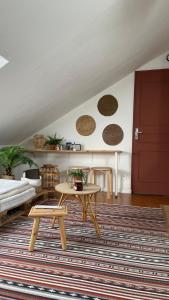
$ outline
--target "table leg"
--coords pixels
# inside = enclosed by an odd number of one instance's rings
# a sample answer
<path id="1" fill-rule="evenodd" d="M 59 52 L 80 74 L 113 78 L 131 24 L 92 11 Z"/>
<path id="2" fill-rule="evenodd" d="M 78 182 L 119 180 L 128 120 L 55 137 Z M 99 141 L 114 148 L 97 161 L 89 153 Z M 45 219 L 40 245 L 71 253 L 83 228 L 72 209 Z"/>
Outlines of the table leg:
<path id="1" fill-rule="evenodd" d="M 115 152 L 115 198 L 119 197 L 118 196 L 118 152 Z"/>
<path id="2" fill-rule="evenodd" d="M 84 195 L 83 204 L 83 221 L 86 222 L 87 220 L 87 214 L 88 206 L 87 195 Z"/>
<path id="3" fill-rule="evenodd" d="M 66 200 L 67 194 L 61 194 L 61 195 L 58 205 L 61 206 L 64 202 Z"/>
<path id="4" fill-rule="evenodd" d="M 58 205 L 61 206 L 64 202 L 66 200 L 67 194 L 61 194 L 61 195 Z M 55 223 L 56 219 L 56 217 L 54 217 L 52 221 L 52 223 L 51 227 L 54 228 Z"/>
<path id="5" fill-rule="evenodd" d="M 96 215 L 93 210 L 91 203 L 91 198 L 92 200 L 93 195 L 86 195 L 87 203 L 89 208 L 89 212 L 91 217 L 92 222 L 93 221 L 95 228 L 97 236 L 100 236 L 100 230 L 97 220 Z"/>
<path id="6" fill-rule="evenodd" d="M 85 199 L 85 195 L 81 196 L 79 195 L 75 195 L 75 198 L 79 200 L 82 206 L 82 219 L 85 223 L 87 220 L 87 208 Z"/>

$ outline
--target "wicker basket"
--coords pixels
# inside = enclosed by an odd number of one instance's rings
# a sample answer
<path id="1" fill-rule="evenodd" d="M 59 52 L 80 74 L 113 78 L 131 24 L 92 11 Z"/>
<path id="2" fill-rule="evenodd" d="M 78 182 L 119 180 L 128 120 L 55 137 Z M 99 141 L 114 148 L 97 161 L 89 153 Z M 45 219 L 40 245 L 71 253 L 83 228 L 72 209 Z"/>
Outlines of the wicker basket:
<path id="1" fill-rule="evenodd" d="M 33 139 L 33 143 L 36 149 L 43 149 L 45 144 L 46 140 L 44 136 L 45 135 L 34 135 Z"/>

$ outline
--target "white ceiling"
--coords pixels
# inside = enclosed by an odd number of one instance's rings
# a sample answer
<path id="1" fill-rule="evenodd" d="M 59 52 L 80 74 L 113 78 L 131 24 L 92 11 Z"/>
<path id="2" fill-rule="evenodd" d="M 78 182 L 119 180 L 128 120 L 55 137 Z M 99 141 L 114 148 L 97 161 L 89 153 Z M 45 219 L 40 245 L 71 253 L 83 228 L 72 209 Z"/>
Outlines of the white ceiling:
<path id="1" fill-rule="evenodd" d="M 169 49 L 169 0 L 0 0 L 0 54 L 8 59 L 10 63 L 0 70 L 0 144 L 18 143 L 88 99 L 114 83 L 148 61 Z"/>

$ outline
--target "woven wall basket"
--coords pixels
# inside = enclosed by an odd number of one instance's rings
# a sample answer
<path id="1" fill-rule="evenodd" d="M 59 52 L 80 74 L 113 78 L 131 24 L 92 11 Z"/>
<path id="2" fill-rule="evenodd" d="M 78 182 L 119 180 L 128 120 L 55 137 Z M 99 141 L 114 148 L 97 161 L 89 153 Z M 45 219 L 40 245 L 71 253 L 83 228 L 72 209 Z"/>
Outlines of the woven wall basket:
<path id="1" fill-rule="evenodd" d="M 118 102 L 116 98 L 114 96 L 110 95 L 105 95 L 98 101 L 98 105 L 97 106 L 100 113 L 105 116 L 109 116 L 113 115 L 116 111 L 118 107 Z"/>
<path id="2" fill-rule="evenodd" d="M 91 116 L 87 115 L 82 115 L 84 116 L 79 117 L 76 122 L 76 129 L 79 134 L 85 136 L 91 135 L 94 131 L 96 127 L 96 125 L 95 121 Z"/>
<path id="3" fill-rule="evenodd" d="M 106 126 L 103 131 L 102 136 L 105 143 L 109 145 L 115 145 L 119 144 L 122 140 L 124 135 L 123 132 L 122 128 L 119 125 L 115 124 L 111 124 L 107 126 Z"/>

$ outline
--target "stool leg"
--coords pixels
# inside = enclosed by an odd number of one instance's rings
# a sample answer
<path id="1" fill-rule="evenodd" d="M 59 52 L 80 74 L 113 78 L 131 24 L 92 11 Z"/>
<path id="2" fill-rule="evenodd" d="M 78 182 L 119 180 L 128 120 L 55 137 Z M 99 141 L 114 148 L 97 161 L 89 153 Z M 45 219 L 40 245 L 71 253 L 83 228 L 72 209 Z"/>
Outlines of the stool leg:
<path id="1" fill-rule="evenodd" d="M 67 247 L 66 235 L 65 231 L 64 220 L 63 215 L 62 217 L 58 217 L 58 221 L 60 229 L 60 233 L 61 241 L 62 249 L 65 250 L 67 249 Z"/>
<path id="2" fill-rule="evenodd" d="M 107 192 L 107 199 L 110 199 L 110 178 L 108 170 L 106 173 L 106 178 Z"/>
<path id="3" fill-rule="evenodd" d="M 113 173 L 111 170 L 109 175 L 110 177 L 110 193 L 112 196 L 113 192 Z"/>
<path id="4" fill-rule="evenodd" d="M 111 171 L 107 171 L 107 198 L 109 199 L 112 195 L 112 172 Z"/>
<path id="5" fill-rule="evenodd" d="M 90 183 L 93 183 L 94 185 L 94 178 L 95 174 L 94 176 L 94 170 L 91 169 L 90 172 Z"/>
<path id="6" fill-rule="evenodd" d="M 37 237 L 39 226 L 40 221 L 40 217 L 35 217 L 34 220 L 32 231 L 30 242 L 29 247 L 29 251 L 33 251 L 35 242 Z"/>

